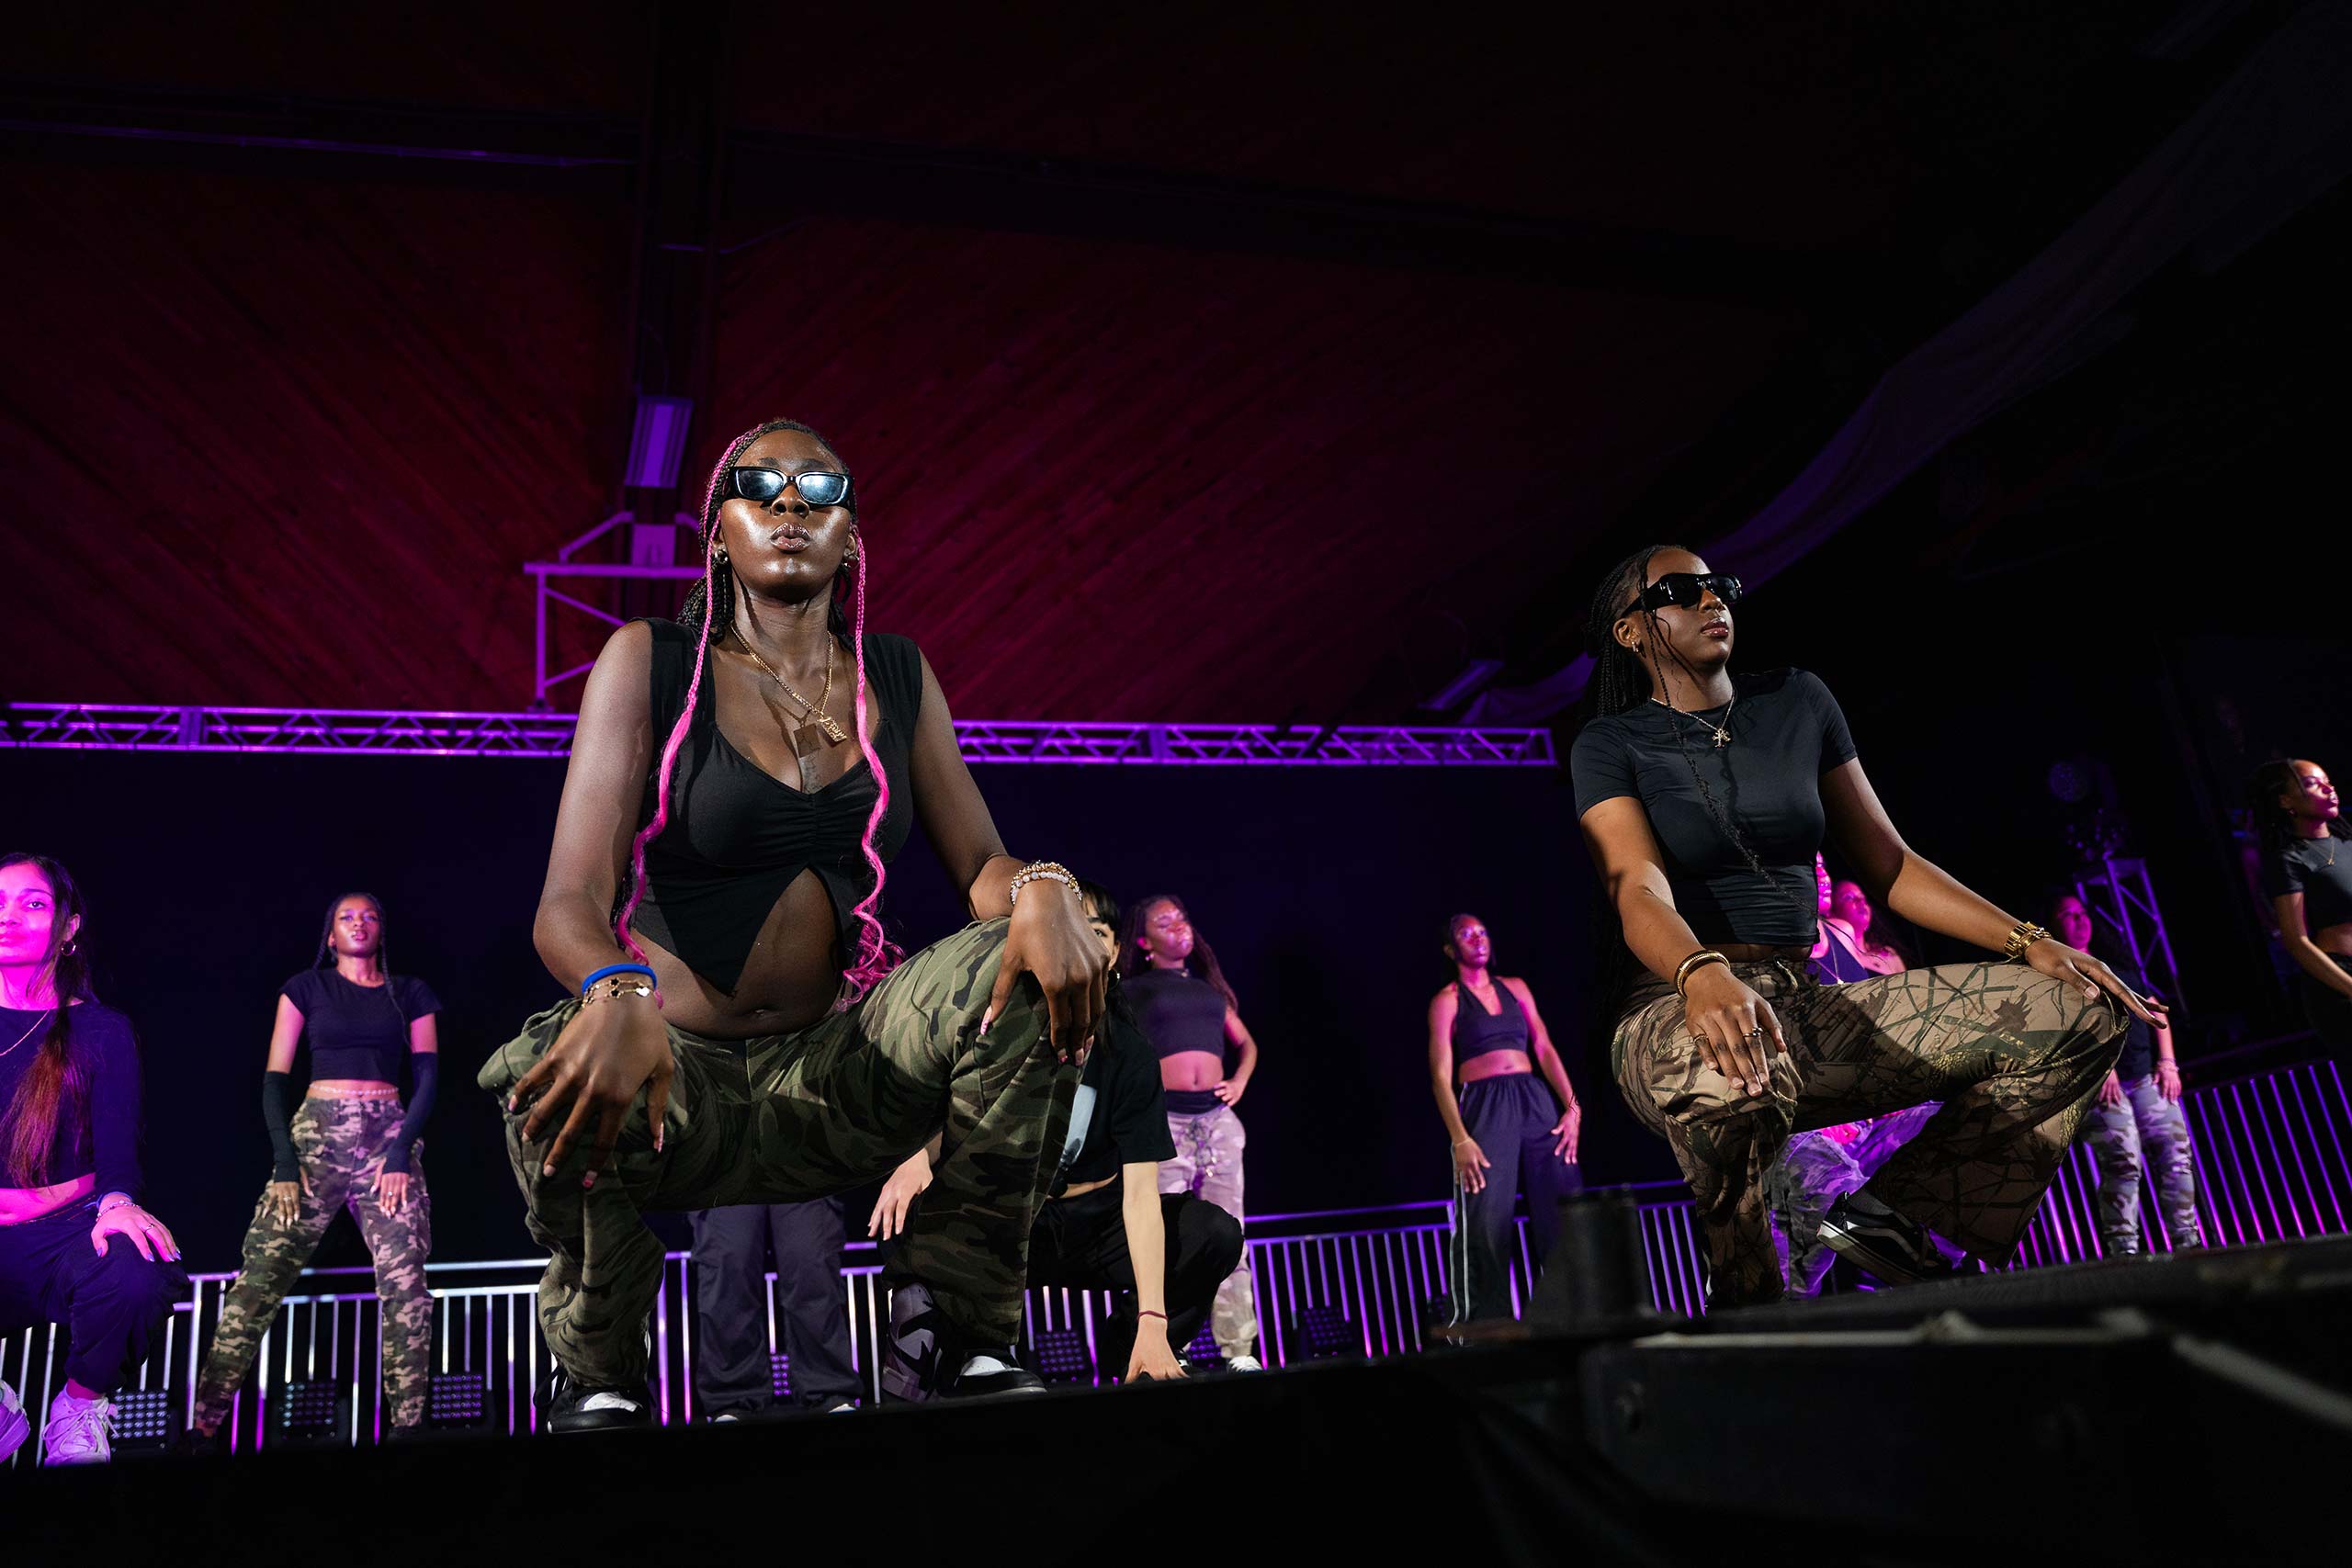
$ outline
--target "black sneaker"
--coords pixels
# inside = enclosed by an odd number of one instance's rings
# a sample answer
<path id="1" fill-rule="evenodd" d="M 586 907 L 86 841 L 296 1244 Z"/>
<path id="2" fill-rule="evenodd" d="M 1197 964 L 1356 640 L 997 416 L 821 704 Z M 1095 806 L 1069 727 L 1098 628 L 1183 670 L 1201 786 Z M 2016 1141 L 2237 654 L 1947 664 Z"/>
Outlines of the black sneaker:
<path id="1" fill-rule="evenodd" d="M 548 1414 L 548 1431 L 562 1434 L 649 1427 L 656 1423 L 649 1390 L 643 1385 L 589 1386 L 574 1383 L 560 1364 L 552 1369 L 546 1382 L 541 1406 Z"/>
<path id="2" fill-rule="evenodd" d="M 1009 1355 L 983 1350 L 969 1357 L 945 1392 L 947 1397 L 962 1399 L 1001 1394 L 1040 1393 L 1046 1391 L 1043 1380 L 1035 1372 L 1012 1360 Z"/>
<path id="3" fill-rule="evenodd" d="M 1820 1237 L 1831 1249 L 1886 1284 L 1897 1286 L 1960 1278 L 1962 1273 L 1936 1246 L 1926 1229 L 1873 1200 L 1854 1193 L 1838 1199 L 1820 1223 Z"/>
<path id="4" fill-rule="evenodd" d="M 882 1348 L 881 1389 L 885 1401 L 916 1403 L 928 1401 L 941 1393 L 950 1330 L 945 1315 L 939 1311 L 928 1288 L 918 1282 L 907 1282 L 893 1289 L 889 1330 Z"/>

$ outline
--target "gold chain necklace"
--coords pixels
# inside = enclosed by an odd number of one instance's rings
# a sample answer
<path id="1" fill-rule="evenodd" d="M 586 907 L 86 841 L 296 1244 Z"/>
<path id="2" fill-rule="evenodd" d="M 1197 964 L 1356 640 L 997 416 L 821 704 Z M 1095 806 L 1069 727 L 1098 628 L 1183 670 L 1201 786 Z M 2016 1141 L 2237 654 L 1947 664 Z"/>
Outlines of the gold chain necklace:
<path id="1" fill-rule="evenodd" d="M 774 670 L 744 638 L 744 650 L 753 662 L 781 687 L 787 695 L 805 709 L 804 718 L 808 720 L 791 732 L 795 754 L 804 759 L 827 746 L 845 743 L 849 735 L 826 710 L 833 680 L 833 646 L 830 636 L 827 640 L 828 656 L 824 686 L 819 701 L 813 704 Z"/>
<path id="2" fill-rule="evenodd" d="M 1676 708 L 1665 699 L 1653 696 L 1652 701 L 1668 707 L 1668 711 L 1681 716 L 1690 717 L 1712 733 L 1714 747 L 1719 749 L 1731 743 L 1732 738 L 1727 728 L 1736 699 L 1736 694 L 1727 703 L 1721 725 L 1711 724 L 1697 715 Z"/>
<path id="3" fill-rule="evenodd" d="M 54 1003 L 49 1008 L 44 1009 L 32 1025 L 5 1050 L 0 1050 L 0 1057 L 4 1057 L 11 1054 L 31 1037 L 34 1032 L 41 1027 L 54 1010 Z"/>

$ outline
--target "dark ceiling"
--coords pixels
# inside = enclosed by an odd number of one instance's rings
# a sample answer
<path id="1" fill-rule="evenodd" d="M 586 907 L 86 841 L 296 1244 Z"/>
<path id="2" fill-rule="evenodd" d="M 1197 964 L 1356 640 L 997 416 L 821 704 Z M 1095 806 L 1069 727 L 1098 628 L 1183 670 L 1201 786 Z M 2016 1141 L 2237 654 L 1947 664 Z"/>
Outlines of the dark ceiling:
<path id="1" fill-rule="evenodd" d="M 1929 16 L 1858 2 L 1724 17 L 1721 6 L 1660 6 L 1536 25 L 1416 9 L 1173 7 L 478 6 L 279 15 L 243 28 L 157 6 L 17 21 L 0 185 L 13 218 L 0 268 L 13 319 L 0 344 L 1 526 L 35 619 L 6 675 L 15 698 L 514 709 L 531 695 L 532 604 L 522 569 L 627 502 L 620 480 L 635 385 L 698 398 L 690 472 L 740 426 L 786 413 L 823 428 L 862 478 L 878 624 L 922 641 L 962 713 L 994 717 L 1351 720 L 1404 717 L 1475 655 L 1532 670 L 1574 637 L 1571 581 L 1634 527 L 1703 533 L 1785 480 L 1876 372 L 2045 239 L 2176 122 L 2268 10 L 2207 5 L 2166 35 L 2139 5 L 1981 6 Z M 585 625 L 558 633 L 567 659 L 594 649 Z"/>

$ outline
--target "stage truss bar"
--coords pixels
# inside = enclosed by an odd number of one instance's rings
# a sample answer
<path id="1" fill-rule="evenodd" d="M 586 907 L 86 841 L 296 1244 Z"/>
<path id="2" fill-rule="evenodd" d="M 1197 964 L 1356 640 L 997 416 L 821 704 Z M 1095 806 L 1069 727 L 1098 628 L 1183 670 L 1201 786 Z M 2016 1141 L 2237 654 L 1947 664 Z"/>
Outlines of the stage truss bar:
<path id="1" fill-rule="evenodd" d="M 38 749 L 548 757 L 568 756 L 576 717 L 569 714 L 443 712 L 397 710 L 19 703 L 8 705 L 0 746 Z M 973 764 L 1391 767 L 1555 767 L 1555 750 L 1548 729 L 1349 727 L 1313 731 L 1272 725 L 1205 724 L 1181 725 L 962 720 L 956 725 L 964 760 Z"/>

